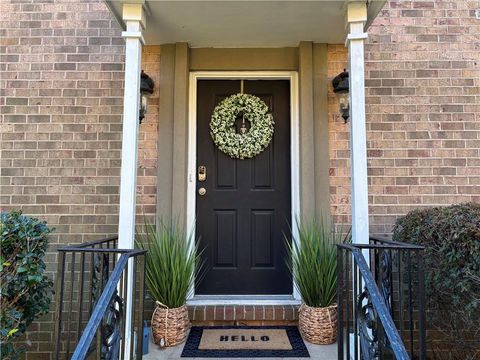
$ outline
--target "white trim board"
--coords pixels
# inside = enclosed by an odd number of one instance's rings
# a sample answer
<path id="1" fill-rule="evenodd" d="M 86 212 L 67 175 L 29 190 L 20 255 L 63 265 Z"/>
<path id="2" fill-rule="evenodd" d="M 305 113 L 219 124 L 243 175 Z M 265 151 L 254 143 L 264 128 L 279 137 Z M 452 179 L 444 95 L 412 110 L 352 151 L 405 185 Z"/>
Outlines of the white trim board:
<path id="1" fill-rule="evenodd" d="M 299 218 L 300 210 L 300 161 L 299 100 L 299 92 L 298 73 L 293 71 L 199 71 L 190 73 L 189 86 L 188 133 L 187 188 L 187 210 L 186 223 L 189 229 L 195 225 L 196 211 L 196 140 L 197 133 L 196 131 L 197 117 L 197 84 L 198 80 L 209 79 L 224 79 L 235 80 L 240 79 L 257 80 L 261 79 L 268 80 L 290 80 L 290 94 L 291 104 L 290 108 L 291 130 L 291 200 L 292 222 L 293 237 L 298 239 L 295 223 Z M 256 296 L 252 296 L 241 299 L 239 304 L 250 304 L 255 300 Z M 294 284 L 293 289 L 293 300 L 297 301 L 301 299 L 300 295 Z M 195 300 L 194 285 L 190 290 L 189 297 L 189 301 Z M 202 298 L 205 303 L 209 301 L 209 299 Z M 210 299 L 213 304 L 214 297 Z"/>
<path id="2" fill-rule="evenodd" d="M 246 295 L 242 296 L 234 295 L 229 295 L 221 296 L 215 295 L 211 296 L 207 295 L 197 295 L 187 301 L 188 306 L 220 305 L 301 305 L 301 300 L 294 299 L 293 295 Z"/>

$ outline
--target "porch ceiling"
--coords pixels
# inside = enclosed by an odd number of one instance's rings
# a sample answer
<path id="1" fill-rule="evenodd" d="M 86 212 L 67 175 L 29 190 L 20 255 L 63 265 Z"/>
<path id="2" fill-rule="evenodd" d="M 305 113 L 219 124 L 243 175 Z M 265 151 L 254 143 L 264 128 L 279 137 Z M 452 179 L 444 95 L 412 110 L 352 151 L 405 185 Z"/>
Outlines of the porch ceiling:
<path id="1" fill-rule="evenodd" d="M 346 34 L 344 15 L 344 5 L 347 0 L 273 0 L 259 1 L 245 0 L 241 1 L 227 0 L 208 1 L 198 0 L 193 1 L 175 0 L 171 1 L 157 0 L 104 0 L 123 28 L 122 13 L 122 3 L 144 3 L 147 16 L 147 25 L 144 34 L 146 44 L 151 45 L 181 42 L 188 42 L 191 47 L 278 47 L 297 46 L 300 41 L 311 41 L 321 43 L 344 43 Z M 379 12 L 386 0 L 365 0 L 369 6 L 367 27 Z"/>

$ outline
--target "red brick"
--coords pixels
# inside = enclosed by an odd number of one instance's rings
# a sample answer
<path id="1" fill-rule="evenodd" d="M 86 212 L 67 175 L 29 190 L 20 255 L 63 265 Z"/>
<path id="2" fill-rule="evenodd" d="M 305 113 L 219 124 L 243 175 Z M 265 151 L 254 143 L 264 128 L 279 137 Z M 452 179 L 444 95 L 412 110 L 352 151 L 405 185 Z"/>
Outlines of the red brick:
<path id="1" fill-rule="evenodd" d="M 245 320 L 253 320 L 255 319 L 254 312 L 254 306 L 247 306 L 247 304 L 244 308 L 245 314 Z"/>
<path id="2" fill-rule="evenodd" d="M 207 306 L 205 310 L 205 320 L 214 320 L 216 315 L 215 306 Z"/>
<path id="3" fill-rule="evenodd" d="M 255 305 L 254 308 L 254 320 L 264 320 L 265 316 L 265 306 L 259 305 Z"/>
<path id="4" fill-rule="evenodd" d="M 275 320 L 274 314 L 275 314 L 274 310 L 274 306 L 268 305 L 266 306 L 264 306 L 264 320 Z"/>
<path id="5" fill-rule="evenodd" d="M 189 307 L 188 310 L 188 315 L 190 320 L 193 320 L 194 319 L 195 307 L 191 308 L 193 307 Z"/>
<path id="6" fill-rule="evenodd" d="M 196 321 L 203 321 L 207 320 L 206 311 L 207 306 L 196 306 L 195 309 L 194 314 L 194 318 L 192 318 Z"/>
<path id="7" fill-rule="evenodd" d="M 274 320 L 285 320 L 285 307 L 283 306 L 274 306 Z"/>
<path id="8" fill-rule="evenodd" d="M 235 320 L 235 307 L 233 306 L 226 306 L 225 309 L 224 316 L 224 320 L 228 321 L 231 320 Z"/>
<path id="9" fill-rule="evenodd" d="M 237 305 L 236 307 L 235 305 L 235 320 L 242 320 L 246 319 L 246 315 L 245 306 L 241 305 Z"/>

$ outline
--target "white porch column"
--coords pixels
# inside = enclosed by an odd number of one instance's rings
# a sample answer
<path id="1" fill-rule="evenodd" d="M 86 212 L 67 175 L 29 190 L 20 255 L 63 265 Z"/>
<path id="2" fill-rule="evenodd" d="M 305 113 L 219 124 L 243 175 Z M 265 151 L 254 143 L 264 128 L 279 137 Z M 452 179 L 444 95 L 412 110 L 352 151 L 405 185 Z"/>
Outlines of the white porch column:
<path id="1" fill-rule="evenodd" d="M 351 163 L 350 168 L 351 176 L 352 242 L 368 244 L 369 240 L 368 197 L 366 144 L 365 88 L 364 70 L 364 42 L 368 35 L 364 31 L 364 26 L 367 19 L 367 0 L 359 1 L 348 0 L 346 17 L 348 33 L 346 43 L 348 47 L 349 83 L 350 131 L 350 143 Z M 357 309 L 355 305 L 359 295 L 362 291 L 362 278 L 360 275 L 358 293 L 352 295 L 352 313 L 355 319 Z M 360 340 L 350 333 L 350 346 L 360 346 Z M 364 250 L 363 255 L 369 265 L 369 250 Z M 352 280 L 356 271 L 352 261 Z M 353 353 L 353 347 L 349 350 Z"/>
<path id="2" fill-rule="evenodd" d="M 145 18 L 142 3 L 123 4 L 123 19 L 126 25 L 126 30 L 122 34 L 126 41 L 125 50 L 125 69 L 124 102 L 122 140 L 121 177 L 120 182 L 120 204 L 118 238 L 118 248 L 125 249 L 134 248 L 136 202 L 136 189 L 138 141 L 141 61 L 141 54 L 143 41 L 142 32 L 145 25 Z M 132 333 L 133 287 L 134 276 L 133 269 L 133 260 L 129 264 L 127 277 L 128 281 L 125 296 L 125 312 L 126 316 L 125 320 L 124 359 L 130 359 L 130 350 L 133 344 Z M 138 329 L 140 336 L 142 330 Z"/>
<path id="3" fill-rule="evenodd" d="M 350 100 L 350 138 L 351 160 L 352 214 L 352 237 L 353 243 L 369 243 L 368 198 L 367 173 L 366 138 L 365 93 L 364 42 L 368 35 L 364 32 L 364 26 L 367 19 L 367 1 L 362 1 L 349 1 L 347 4 L 347 10 L 346 19 L 349 32 L 347 38 L 350 88 L 349 92 Z"/>

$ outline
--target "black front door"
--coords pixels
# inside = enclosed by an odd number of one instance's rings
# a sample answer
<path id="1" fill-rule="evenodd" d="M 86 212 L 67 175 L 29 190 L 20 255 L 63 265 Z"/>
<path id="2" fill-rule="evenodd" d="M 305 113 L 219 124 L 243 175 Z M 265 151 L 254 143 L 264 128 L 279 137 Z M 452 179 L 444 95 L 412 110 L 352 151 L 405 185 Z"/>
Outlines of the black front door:
<path id="1" fill-rule="evenodd" d="M 202 80 L 198 83 L 197 112 L 197 168 L 204 165 L 206 172 L 206 181 L 199 181 L 197 176 L 196 213 L 197 235 L 206 265 L 206 274 L 202 281 L 196 283 L 196 294 L 292 294 L 292 280 L 286 265 L 286 248 L 284 234 L 289 234 L 291 221 L 290 140 L 290 85 L 288 80 L 244 80 L 244 93 L 256 95 L 264 101 L 269 107 L 275 122 L 273 139 L 265 151 L 251 159 L 233 159 L 219 150 L 211 140 L 209 124 L 213 110 L 225 97 L 241 92 L 241 80 Z M 201 187 L 207 191 L 203 196 L 198 193 Z"/>

